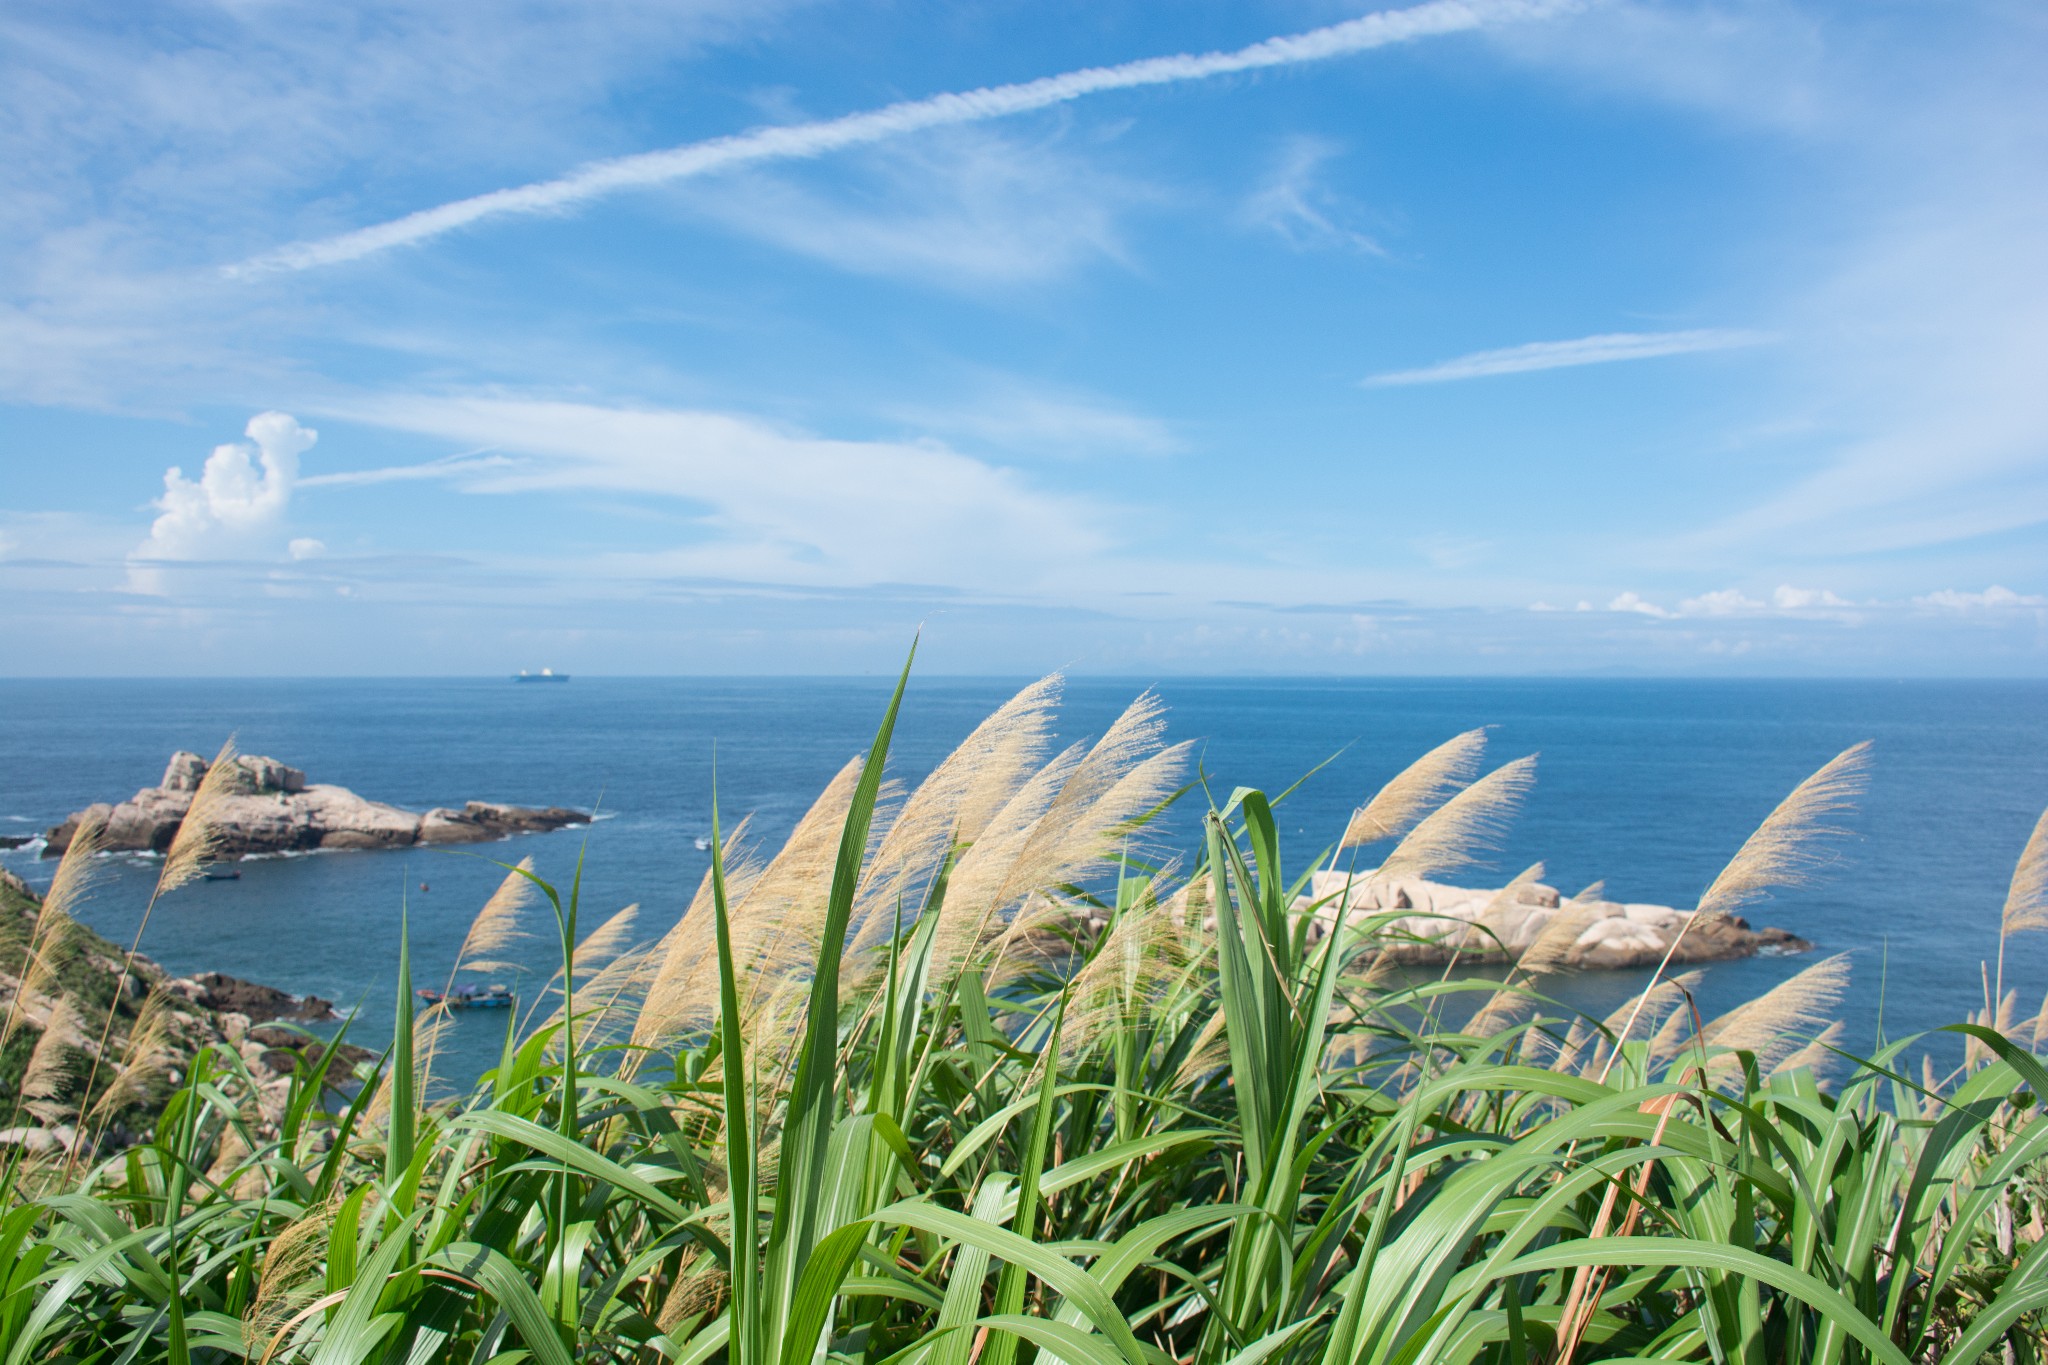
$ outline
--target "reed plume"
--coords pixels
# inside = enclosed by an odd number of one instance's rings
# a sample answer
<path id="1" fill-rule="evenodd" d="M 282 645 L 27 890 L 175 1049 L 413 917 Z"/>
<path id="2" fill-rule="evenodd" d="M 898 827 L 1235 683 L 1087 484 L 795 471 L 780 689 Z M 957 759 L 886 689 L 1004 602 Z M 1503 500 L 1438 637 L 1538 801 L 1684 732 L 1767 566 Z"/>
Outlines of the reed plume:
<path id="1" fill-rule="evenodd" d="M 199 878 L 221 852 L 223 831 L 218 821 L 221 803 L 236 792 L 241 780 L 234 738 L 225 742 L 203 776 L 172 841 L 158 879 L 156 895 L 165 895 Z"/>
<path id="2" fill-rule="evenodd" d="M 154 887 L 123 958 L 120 980 L 123 984 L 134 971 L 135 958 L 159 899 L 203 875 L 206 867 L 220 851 L 221 831 L 216 821 L 221 803 L 234 792 L 241 779 L 232 735 L 223 744 L 199 784 L 174 836 Z M 103 1019 L 84 1089 L 90 1096 L 97 1082 L 100 1065 L 107 1054 L 121 995 L 117 991 Z M 64 1178 L 69 1178 L 71 1162 L 67 1159 Z"/>
<path id="3" fill-rule="evenodd" d="M 1867 786 L 1871 746 L 1867 740 L 1844 751 L 1796 787 L 1764 820 L 1700 898 L 1697 908 L 1700 913 L 1730 913 L 1766 895 L 1774 887 L 1802 885 L 1832 860 L 1831 841 L 1849 836 L 1847 831 L 1828 822 L 1834 817 L 1853 809 L 1853 801 Z"/>
<path id="4" fill-rule="evenodd" d="M 1069 984 L 1059 1040 L 1062 1061 L 1077 1057 L 1115 1030 L 1130 1027 L 1147 1017 L 1181 978 L 1187 966 L 1187 942 L 1175 918 L 1170 902 L 1147 891 L 1114 918 Z"/>
<path id="5" fill-rule="evenodd" d="M 707 868 L 684 915 L 653 949 L 653 976 L 637 1015 L 630 1042 L 633 1050 L 624 1066 L 628 1074 L 635 1072 L 652 1049 L 686 1031 L 705 1026 L 716 1011 L 713 897 L 712 876 Z M 724 838 L 722 848 L 729 905 L 746 896 L 763 871 L 747 850 L 748 820 L 743 818 Z M 836 777 L 828 793 L 841 781 Z M 706 995 L 706 980 L 712 984 Z"/>
<path id="6" fill-rule="evenodd" d="M 1842 1062 L 1840 1055 L 1834 1050 L 1846 1035 L 1846 1025 L 1839 1019 L 1827 1025 L 1813 1040 L 1775 1064 L 1768 1074 L 1773 1078 L 1803 1069 L 1810 1069 L 1817 1075 L 1822 1075 Z"/>
<path id="7" fill-rule="evenodd" d="M 0 1029 L 0 1047 L 10 1040 L 22 1022 L 30 997 L 53 998 L 59 973 L 74 954 L 72 907 L 86 900 L 104 865 L 97 856 L 101 850 L 105 827 L 103 818 L 93 817 L 81 823 L 64 853 L 43 900 L 25 949 L 17 988 Z"/>
<path id="8" fill-rule="evenodd" d="M 1033 893 L 1081 881 L 1127 842 L 1133 823 L 1173 791 L 1191 748 L 1183 745 L 1160 749 L 1164 711 L 1155 694 L 1139 696 L 1091 748 L 1071 747 L 1040 769 L 999 812 L 984 837 L 961 860 L 949 884 L 945 916 L 934 938 L 934 979 L 947 980 L 994 948 L 998 958 L 1017 941 L 1004 935 L 1014 915 Z"/>
<path id="9" fill-rule="evenodd" d="M 1537 759 L 1533 754 L 1507 763 L 1464 788 L 1412 828 L 1374 874 L 1376 881 L 1404 877 L 1425 877 L 1478 863 L 1502 840 L 1515 808 L 1533 785 Z"/>
<path id="10" fill-rule="evenodd" d="M 1850 980 L 1850 962 L 1847 954 L 1838 954 L 1811 965 L 1763 995 L 1745 1003 L 1709 1022 L 1702 1031 L 1702 1041 L 1712 1048 L 1753 1052 L 1760 1070 L 1768 1072 L 1834 1021 Z M 1717 1060 L 1724 1067 L 1732 1062 L 1726 1057 Z"/>
<path id="11" fill-rule="evenodd" d="M 91 1115 L 104 1122 L 129 1104 L 147 1099 L 153 1082 L 167 1075 L 180 1057 L 173 1033 L 174 1016 L 168 992 L 160 985 L 152 989 L 129 1032 L 119 1072 L 92 1107 Z"/>
<path id="12" fill-rule="evenodd" d="M 453 1022 L 447 1002 L 436 1002 L 417 1017 L 413 1031 L 415 1055 L 413 1066 L 415 1103 L 423 1102 L 431 1076 L 433 1060 L 443 1035 Z M 395 1074 L 387 1067 L 364 1113 L 364 1121 L 374 1129 L 391 1119 Z"/>
<path id="13" fill-rule="evenodd" d="M 856 949 L 872 948 L 895 928 L 897 904 L 917 902 L 921 887 L 955 846 L 972 846 L 1015 794 L 1043 764 L 1063 678 L 1055 673 L 1028 686 L 985 719 L 921 782 L 890 822 L 863 877 L 852 920 L 851 945 Z"/>
<path id="14" fill-rule="evenodd" d="M 1584 931 L 1601 916 L 1599 904 L 1582 902 L 1576 899 L 1560 905 L 1517 959 L 1516 968 L 1526 976 L 1537 976 L 1570 967 L 1570 955 Z"/>
<path id="15" fill-rule="evenodd" d="M 1848 835 L 1828 820 L 1852 808 L 1852 799 L 1863 791 L 1867 781 L 1871 744 L 1866 740 L 1842 752 L 1794 789 L 1766 818 L 1716 878 L 1671 940 L 1638 1002 L 1638 1009 L 1660 980 L 1693 924 L 1702 915 L 1715 912 L 1728 913 L 1766 894 L 1771 887 L 1802 884 L 1829 860 L 1825 842 Z"/>
<path id="16" fill-rule="evenodd" d="M 2012 934 L 2048 928 L 2048 811 L 2044 811 L 2034 828 L 2013 873 L 2001 916 L 1997 964 L 1997 990 L 2002 991 L 2006 941 Z"/>
<path id="17" fill-rule="evenodd" d="M 46 1126 L 56 1123 L 73 1110 L 67 1099 L 74 1091 L 78 1078 L 83 1040 L 79 1031 L 79 1017 L 70 997 L 61 998 L 50 1013 L 25 1068 L 19 1088 L 20 1106 Z"/>
<path id="18" fill-rule="evenodd" d="M 306 1282 L 320 1265 L 328 1245 L 338 1201 L 330 1199 L 305 1211 L 273 1237 L 260 1270 L 256 1292 L 243 1319 L 245 1355 L 254 1359 L 269 1359 L 299 1307 L 313 1296 Z"/>
<path id="19" fill-rule="evenodd" d="M 1406 836 L 1426 814 L 1472 781 L 1478 771 L 1487 739 L 1484 727 L 1459 734 L 1426 753 L 1381 788 L 1372 799 L 1354 813 L 1339 843 L 1342 849 Z"/>
<path id="20" fill-rule="evenodd" d="M 634 945 L 633 935 L 641 909 L 636 903 L 627 906 L 606 919 L 598 928 L 590 933 L 575 948 L 574 959 L 580 971 L 587 966 L 591 971 L 602 971 Z"/>
<path id="21" fill-rule="evenodd" d="M 521 970 L 521 965 L 502 956 L 515 945 L 534 936 L 524 928 L 523 913 L 537 892 L 529 874 L 535 869 L 532 857 L 520 859 L 514 871 L 508 873 L 471 922 L 456 956 L 454 972 L 515 972 Z"/>

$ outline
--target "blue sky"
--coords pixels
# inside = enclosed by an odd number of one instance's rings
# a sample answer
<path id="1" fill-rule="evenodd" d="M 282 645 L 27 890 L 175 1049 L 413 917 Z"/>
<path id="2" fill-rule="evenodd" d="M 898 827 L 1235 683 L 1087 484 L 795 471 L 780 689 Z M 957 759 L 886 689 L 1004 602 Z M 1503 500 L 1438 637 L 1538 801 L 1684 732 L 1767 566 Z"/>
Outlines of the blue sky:
<path id="1" fill-rule="evenodd" d="M 2048 674 L 2048 10 L 2022 0 L 1818 4 L 1773 0 L 1442 0 L 1380 11 L 1320 0 L 1180 4 L 709 0 L 524 3 L 25 3 L 0 12 L 0 622 L 9 674 L 841 672 L 889 667 L 921 622 L 936 672 Z"/>

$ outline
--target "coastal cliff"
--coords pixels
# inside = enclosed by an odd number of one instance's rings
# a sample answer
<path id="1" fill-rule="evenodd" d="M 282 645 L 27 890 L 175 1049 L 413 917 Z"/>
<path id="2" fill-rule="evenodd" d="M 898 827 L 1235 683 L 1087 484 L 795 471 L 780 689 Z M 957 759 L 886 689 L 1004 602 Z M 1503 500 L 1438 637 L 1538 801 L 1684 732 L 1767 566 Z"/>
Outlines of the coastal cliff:
<path id="1" fill-rule="evenodd" d="M 341 786 L 308 783 L 304 772 L 267 757 L 243 755 L 232 760 L 236 767 L 230 789 L 213 809 L 220 857 L 326 849 L 369 849 L 484 842 L 525 833 L 542 832 L 588 822 L 588 813 L 564 807 L 531 808 L 472 800 L 461 808 L 437 808 L 419 813 L 364 798 Z M 209 767 L 197 753 L 179 752 L 172 757 L 160 784 L 119 803 L 98 803 L 74 814 L 47 832 L 44 856 L 61 856 L 82 824 L 95 817 L 104 822 L 102 845 L 107 851 L 160 852 L 169 848 Z"/>

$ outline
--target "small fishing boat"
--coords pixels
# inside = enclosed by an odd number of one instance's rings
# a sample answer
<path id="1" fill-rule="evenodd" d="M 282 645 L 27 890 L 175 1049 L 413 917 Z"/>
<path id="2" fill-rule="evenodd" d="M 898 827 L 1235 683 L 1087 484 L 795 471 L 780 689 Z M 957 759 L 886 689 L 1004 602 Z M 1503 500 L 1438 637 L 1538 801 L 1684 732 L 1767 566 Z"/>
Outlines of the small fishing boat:
<path id="1" fill-rule="evenodd" d="M 211 869 L 204 874 L 204 880 L 211 881 L 227 881 L 240 880 L 242 875 L 239 870 L 227 869 Z"/>
<path id="2" fill-rule="evenodd" d="M 418 998 L 430 1004 L 444 1004 L 451 1008 L 478 1008 L 485 1009 L 510 1008 L 516 1000 L 510 989 L 502 985 L 479 986 L 463 984 L 445 993 L 431 988 L 421 988 L 415 991 Z"/>
<path id="3" fill-rule="evenodd" d="M 544 668 L 537 673 L 522 670 L 514 677 L 514 681 L 523 683 L 546 682 L 566 682 L 570 680 L 570 674 L 556 674 L 551 668 Z"/>

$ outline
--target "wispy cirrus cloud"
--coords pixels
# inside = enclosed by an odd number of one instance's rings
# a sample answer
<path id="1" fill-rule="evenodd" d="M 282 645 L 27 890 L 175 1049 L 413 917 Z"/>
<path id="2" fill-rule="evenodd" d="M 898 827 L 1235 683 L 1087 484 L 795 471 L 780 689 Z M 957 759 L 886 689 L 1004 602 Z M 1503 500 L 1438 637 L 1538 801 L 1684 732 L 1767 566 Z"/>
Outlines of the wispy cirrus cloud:
<path id="1" fill-rule="evenodd" d="M 1741 329 L 1698 329 L 1655 333 L 1607 333 L 1569 340 L 1538 342 L 1506 348 L 1476 352 L 1425 367 L 1377 374 L 1362 382 L 1369 387 L 1419 385 L 1739 348 L 1766 344 L 1776 339 L 1771 333 Z"/>
<path id="2" fill-rule="evenodd" d="M 563 210 L 605 195 L 763 163 L 809 159 L 934 128 L 969 124 L 1044 109 L 1104 92 L 1204 80 L 1234 74 L 1323 61 L 1428 37 L 1471 30 L 1501 22 L 1540 18 L 1577 8 L 1577 0 L 1429 0 L 1412 8 L 1376 13 L 1298 34 L 1274 37 L 1233 51 L 1176 54 L 1078 70 L 1023 82 L 922 98 L 822 121 L 764 128 L 662 150 L 592 162 L 557 178 L 473 196 L 333 237 L 286 246 L 227 268 L 229 277 L 248 277 L 338 264 L 430 239 L 492 217 Z"/>
<path id="3" fill-rule="evenodd" d="M 1239 217 L 1249 226 L 1272 232 L 1296 250 L 1339 247 L 1377 256 L 1388 255 L 1381 243 L 1349 223 L 1355 212 L 1322 183 L 1322 166 L 1340 153 L 1340 147 L 1326 140 L 1309 137 L 1292 138 L 1282 149 L 1268 177 L 1242 204 Z"/>

